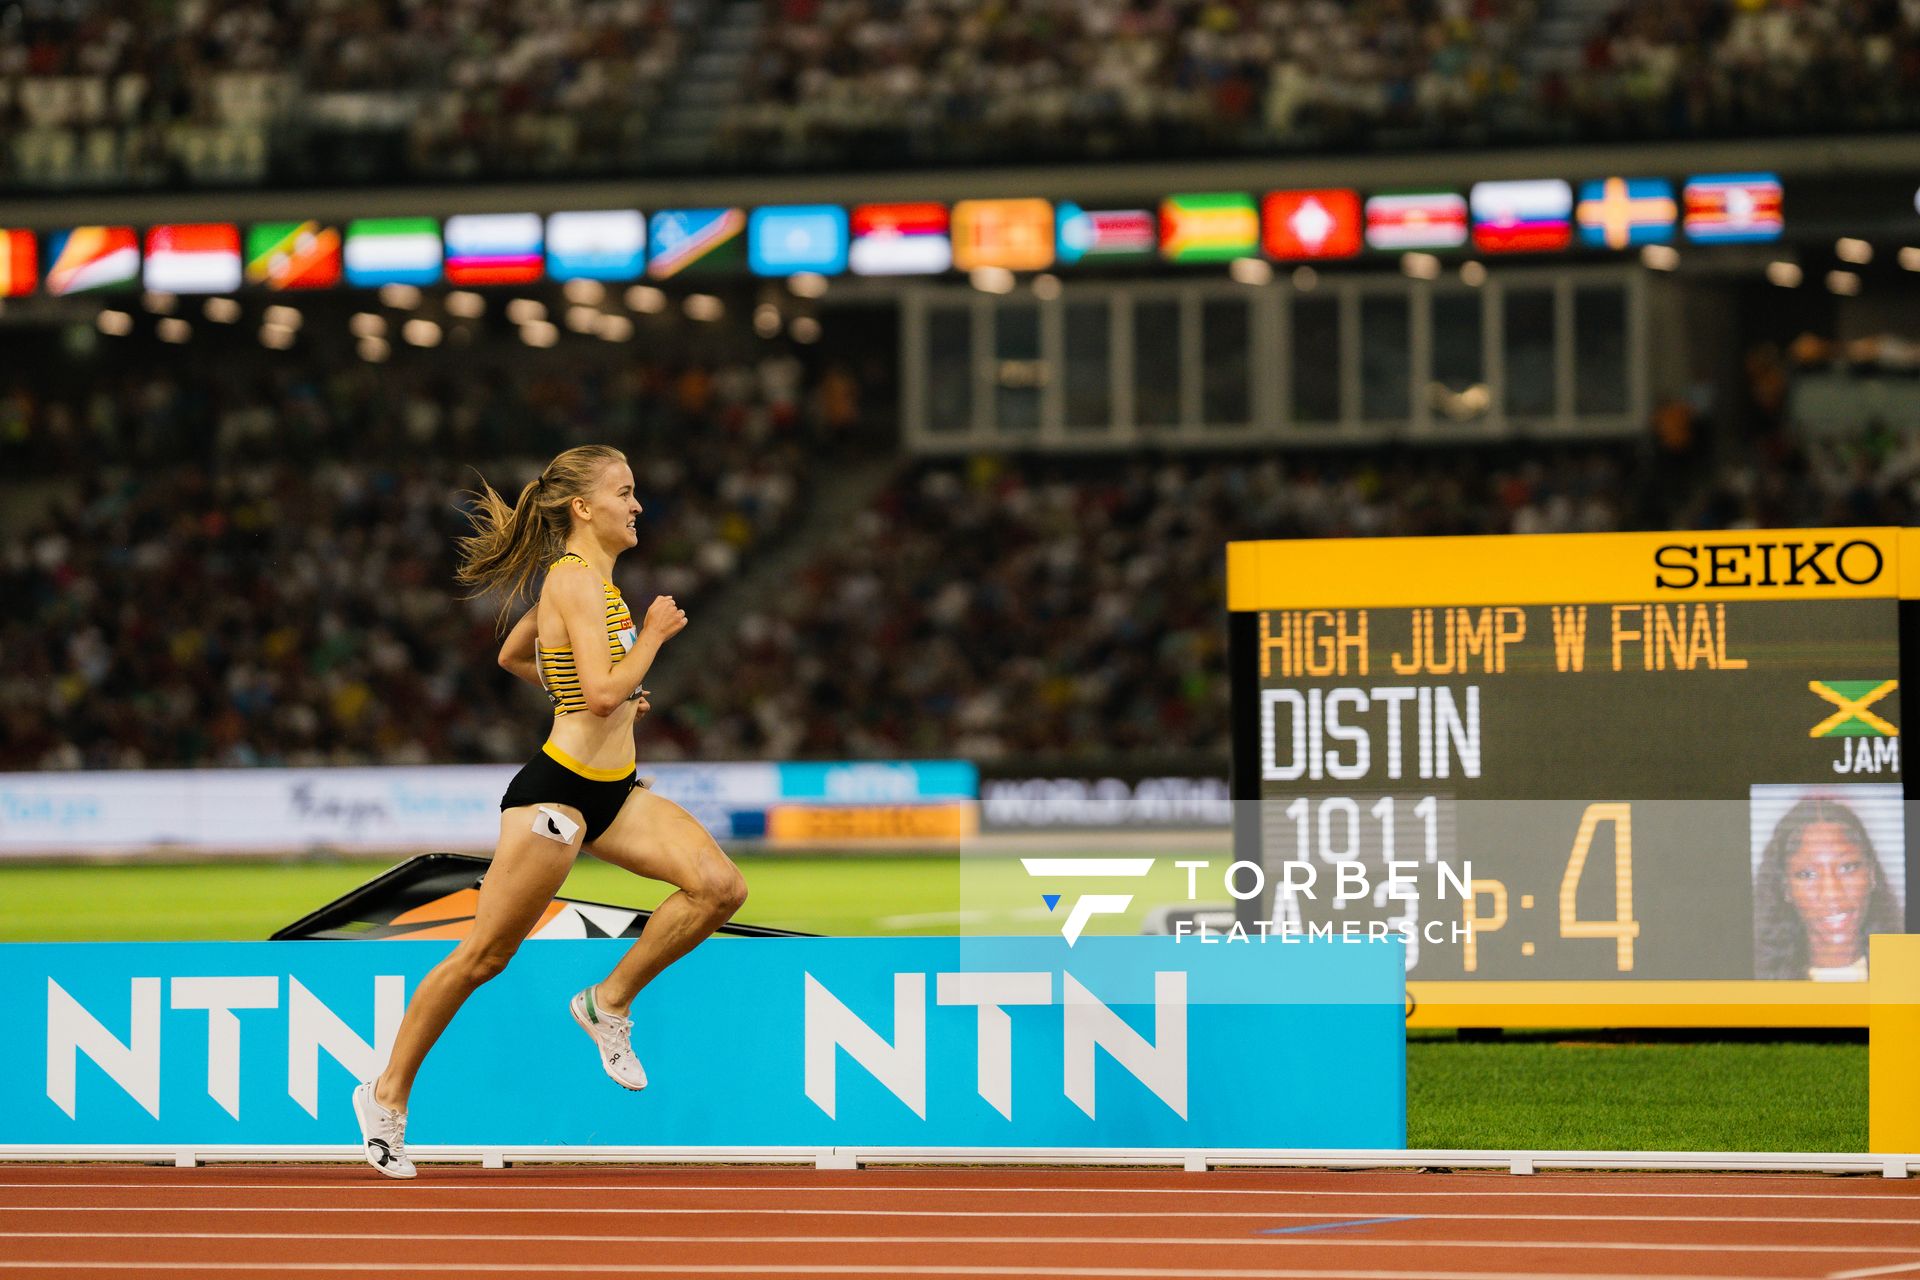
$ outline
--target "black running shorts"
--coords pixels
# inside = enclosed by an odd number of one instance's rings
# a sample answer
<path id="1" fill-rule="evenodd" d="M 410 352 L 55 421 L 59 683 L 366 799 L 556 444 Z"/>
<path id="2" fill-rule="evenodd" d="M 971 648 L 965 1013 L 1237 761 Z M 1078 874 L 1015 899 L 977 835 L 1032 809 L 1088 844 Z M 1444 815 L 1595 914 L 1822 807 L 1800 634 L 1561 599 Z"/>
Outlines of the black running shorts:
<path id="1" fill-rule="evenodd" d="M 583 777 L 543 752 L 533 757 L 513 778 L 499 803 L 501 809 L 544 804 L 572 806 L 583 815 L 585 828 L 585 842 L 592 842 L 607 830 L 617 816 L 629 793 L 638 784 L 634 770 L 617 780 L 601 781 Z"/>

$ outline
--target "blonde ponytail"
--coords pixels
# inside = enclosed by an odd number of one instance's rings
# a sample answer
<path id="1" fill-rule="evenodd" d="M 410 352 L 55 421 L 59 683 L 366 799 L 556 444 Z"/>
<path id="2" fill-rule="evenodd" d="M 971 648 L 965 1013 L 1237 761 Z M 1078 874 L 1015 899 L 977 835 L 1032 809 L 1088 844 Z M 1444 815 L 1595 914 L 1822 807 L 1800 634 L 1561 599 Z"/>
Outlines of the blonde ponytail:
<path id="1" fill-rule="evenodd" d="M 475 533 L 458 538 L 459 560 L 455 579 L 473 589 L 467 599 L 498 591 L 504 592 L 499 621 L 502 626 L 514 602 L 529 595 L 535 575 L 563 550 L 572 526 L 570 503 L 576 497 L 588 497 L 605 465 L 625 461 L 625 454 L 608 446 L 590 445 L 569 449 L 554 458 L 536 479 L 525 485 L 512 506 L 482 477 L 479 489 L 468 493 L 475 503 L 470 516 Z"/>

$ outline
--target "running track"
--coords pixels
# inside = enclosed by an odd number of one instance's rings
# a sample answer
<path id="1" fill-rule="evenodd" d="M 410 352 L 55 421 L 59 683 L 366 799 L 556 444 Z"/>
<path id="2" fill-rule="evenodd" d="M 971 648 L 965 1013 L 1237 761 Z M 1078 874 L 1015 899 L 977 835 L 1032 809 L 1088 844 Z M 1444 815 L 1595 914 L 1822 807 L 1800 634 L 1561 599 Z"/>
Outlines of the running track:
<path id="1" fill-rule="evenodd" d="M 842 1173 L 795 1169 L 533 1167 L 498 1171 L 428 1164 L 414 1183 L 391 1182 L 360 1166 L 142 1167 L 0 1166 L 0 1277 L 199 1275 L 245 1278 L 354 1273 L 382 1276 L 966 1276 L 1275 1278 L 1286 1280 L 1509 1280 L 1513 1277 L 1803 1277 L 1833 1280 L 1920 1276 L 1920 1183 L 1866 1177 L 1268 1171 L 1158 1172 L 1079 1170 L 886 1169 Z"/>

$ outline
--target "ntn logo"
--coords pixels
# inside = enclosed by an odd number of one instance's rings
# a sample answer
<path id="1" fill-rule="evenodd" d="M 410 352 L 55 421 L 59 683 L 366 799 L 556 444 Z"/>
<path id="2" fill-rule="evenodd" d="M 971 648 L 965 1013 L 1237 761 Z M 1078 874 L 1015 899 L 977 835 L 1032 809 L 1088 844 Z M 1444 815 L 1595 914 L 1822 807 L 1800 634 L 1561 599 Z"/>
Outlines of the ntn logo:
<path id="1" fill-rule="evenodd" d="M 78 1059 L 82 1053 L 157 1120 L 161 1113 L 162 979 L 155 977 L 132 978 L 129 983 L 129 1037 L 123 1042 L 52 977 L 47 979 L 46 1095 L 71 1118 L 76 1118 Z M 404 1012 L 405 982 L 403 975 L 374 976 L 374 1037 L 370 1044 L 296 978 L 288 976 L 286 1031 L 289 1096 L 311 1115 L 318 1118 L 319 1053 L 324 1050 L 358 1079 L 370 1079 L 384 1065 Z M 169 979 L 168 1008 L 206 1013 L 207 1092 L 233 1119 L 240 1119 L 241 1023 L 235 1011 L 279 1008 L 279 979 L 274 976 L 195 976 Z"/>
<path id="2" fill-rule="evenodd" d="M 1188 1052 L 1186 972 L 1162 971 L 1154 973 L 1154 1032 L 1148 1040 L 1069 972 L 1062 972 L 1063 1092 L 1090 1119 L 1096 1118 L 1095 1050 L 1101 1048 L 1183 1120 L 1187 1117 Z M 842 1050 L 920 1118 L 927 1119 L 927 1032 L 926 973 L 898 973 L 893 976 L 893 1040 L 884 1038 L 810 973 L 805 974 L 805 1093 L 828 1117 L 836 1117 L 838 1051 Z M 937 973 L 934 998 L 939 1006 L 973 1006 L 976 1010 L 976 1086 L 978 1094 L 1005 1118 L 1012 1120 L 1012 1006 L 1054 1004 L 1053 973 L 969 971 Z"/>

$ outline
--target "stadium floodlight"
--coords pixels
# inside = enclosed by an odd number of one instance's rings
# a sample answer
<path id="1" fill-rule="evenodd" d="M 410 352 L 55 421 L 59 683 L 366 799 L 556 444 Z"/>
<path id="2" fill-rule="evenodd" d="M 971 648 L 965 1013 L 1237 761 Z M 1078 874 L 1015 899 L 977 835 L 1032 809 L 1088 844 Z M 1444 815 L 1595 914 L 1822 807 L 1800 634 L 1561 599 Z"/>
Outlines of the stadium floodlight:
<path id="1" fill-rule="evenodd" d="M 970 274 L 970 282 L 975 289 L 985 293 L 1001 295 L 1011 292 L 1015 285 L 1015 279 L 1012 271 L 1004 267 L 992 266 L 982 266 L 974 269 Z"/>
<path id="2" fill-rule="evenodd" d="M 1251 286 L 1263 286 L 1270 283 L 1273 278 L 1272 266 L 1263 259 L 1252 257 L 1241 257 L 1232 260 L 1229 265 L 1229 276 L 1238 283 Z"/>
<path id="3" fill-rule="evenodd" d="M 430 320 L 418 318 L 407 321 L 402 330 L 402 338 L 411 345 L 423 348 L 437 347 L 441 342 L 443 334 L 440 325 Z"/>
<path id="4" fill-rule="evenodd" d="M 1439 259 L 1432 254 L 1421 252 L 1410 252 L 1402 256 L 1401 265 L 1402 273 L 1412 279 L 1425 280 L 1435 280 L 1440 273 L 1441 267 Z"/>

